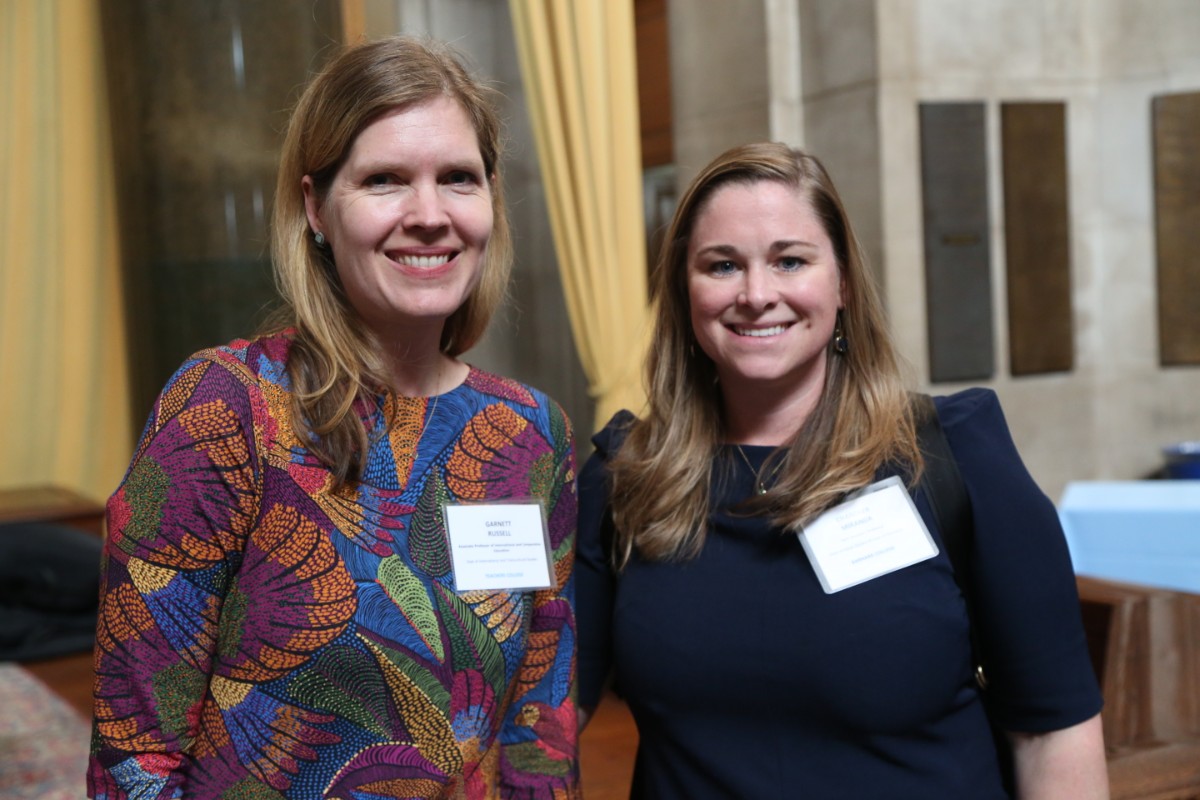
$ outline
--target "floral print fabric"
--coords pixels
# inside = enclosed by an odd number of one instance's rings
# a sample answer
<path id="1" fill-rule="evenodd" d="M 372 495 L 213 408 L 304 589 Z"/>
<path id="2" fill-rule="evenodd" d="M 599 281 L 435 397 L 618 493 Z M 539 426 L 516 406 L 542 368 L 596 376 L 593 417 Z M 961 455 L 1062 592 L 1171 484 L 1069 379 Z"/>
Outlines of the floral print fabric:
<path id="1" fill-rule="evenodd" d="M 96 652 L 95 717 L 88 786 L 91 797 L 370 798 L 577 798 L 573 568 L 576 503 L 570 424 L 556 403 L 526 386 L 473 368 L 463 386 L 436 398 L 379 398 L 358 408 L 372 439 L 362 482 L 353 489 L 331 492 L 331 474 L 296 438 L 285 366 L 290 337 L 279 335 L 202 352 L 186 362 L 163 390 L 119 490 L 110 498 Z M 557 586 L 536 592 L 454 592 L 441 503 L 537 497 L 545 504 Z"/>

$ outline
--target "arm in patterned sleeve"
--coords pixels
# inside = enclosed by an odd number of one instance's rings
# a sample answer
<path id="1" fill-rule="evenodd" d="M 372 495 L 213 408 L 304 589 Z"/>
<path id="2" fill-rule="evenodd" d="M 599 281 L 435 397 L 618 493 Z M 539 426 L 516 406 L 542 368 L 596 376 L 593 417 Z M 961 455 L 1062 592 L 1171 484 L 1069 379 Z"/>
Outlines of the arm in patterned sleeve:
<path id="1" fill-rule="evenodd" d="M 579 798 L 577 745 L 574 580 L 577 499 L 574 455 L 570 425 L 562 411 L 551 402 L 550 415 L 554 433 L 555 467 L 546 509 L 557 587 L 533 593 L 533 608 L 526 653 L 515 676 L 514 699 L 503 729 L 500 783 L 503 797 L 540 798 Z"/>
<path id="2" fill-rule="evenodd" d="M 218 621 L 230 579 L 249 530 L 258 514 L 260 471 L 254 425 L 256 408 L 246 384 L 235 372 L 212 360 L 192 359 L 175 374 L 159 398 L 123 482 L 107 504 L 108 531 L 103 562 L 95 660 L 93 749 L 88 771 L 88 794 L 94 798 L 177 797 L 184 792 L 180 771 L 194 742 L 218 644 Z"/>

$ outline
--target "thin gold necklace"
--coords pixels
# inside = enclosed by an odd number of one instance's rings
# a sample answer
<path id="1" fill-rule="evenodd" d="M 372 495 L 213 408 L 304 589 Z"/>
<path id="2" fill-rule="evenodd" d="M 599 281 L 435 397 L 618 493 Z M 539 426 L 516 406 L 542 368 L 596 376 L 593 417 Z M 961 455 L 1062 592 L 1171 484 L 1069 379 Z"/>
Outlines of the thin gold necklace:
<path id="1" fill-rule="evenodd" d="M 754 478 L 757 494 L 762 495 L 766 494 L 768 490 L 767 482 L 773 483 L 783 465 L 783 460 L 781 459 L 777 462 L 765 481 L 761 475 L 761 471 L 754 468 L 751 462 L 740 444 L 734 446 Z"/>

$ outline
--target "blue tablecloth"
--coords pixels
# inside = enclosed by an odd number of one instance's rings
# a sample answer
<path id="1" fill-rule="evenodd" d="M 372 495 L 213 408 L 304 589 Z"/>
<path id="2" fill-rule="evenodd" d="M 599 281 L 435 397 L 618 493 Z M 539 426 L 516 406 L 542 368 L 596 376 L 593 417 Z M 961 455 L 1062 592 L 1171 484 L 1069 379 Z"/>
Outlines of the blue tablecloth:
<path id="1" fill-rule="evenodd" d="M 1094 481 L 1069 483 L 1062 497 L 1059 510 L 1076 574 L 1165 588 L 1200 593 L 1200 480 L 1154 480 L 1150 481 Z"/>

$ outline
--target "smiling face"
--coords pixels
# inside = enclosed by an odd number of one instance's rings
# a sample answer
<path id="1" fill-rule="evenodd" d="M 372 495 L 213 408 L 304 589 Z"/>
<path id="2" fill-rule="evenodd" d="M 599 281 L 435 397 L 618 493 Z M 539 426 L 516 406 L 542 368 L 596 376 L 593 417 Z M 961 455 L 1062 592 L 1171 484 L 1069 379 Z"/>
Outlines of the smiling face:
<path id="1" fill-rule="evenodd" d="M 491 192 L 475 132 L 463 107 L 450 97 L 439 97 L 391 112 L 363 128 L 323 197 L 307 175 L 302 182 L 310 228 L 326 237 L 341 283 L 352 306 L 377 335 L 387 338 L 402 337 L 412 343 L 431 337 L 436 343 L 447 318 L 463 304 L 479 280 L 494 219 Z"/>
<path id="2" fill-rule="evenodd" d="M 783 182 L 766 180 L 747 183 L 730 183 L 715 190 L 698 213 L 687 246 L 687 282 L 692 328 L 700 348 L 714 363 L 727 398 L 731 387 L 765 389 L 781 394 L 819 391 L 824 379 L 829 344 L 842 303 L 843 285 L 840 270 L 828 234 L 806 198 Z"/>

